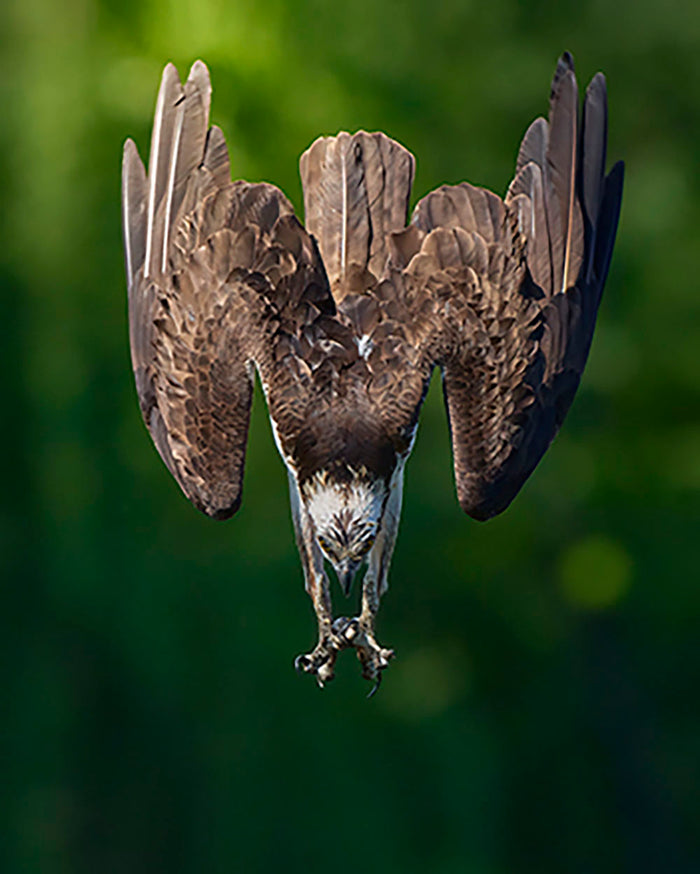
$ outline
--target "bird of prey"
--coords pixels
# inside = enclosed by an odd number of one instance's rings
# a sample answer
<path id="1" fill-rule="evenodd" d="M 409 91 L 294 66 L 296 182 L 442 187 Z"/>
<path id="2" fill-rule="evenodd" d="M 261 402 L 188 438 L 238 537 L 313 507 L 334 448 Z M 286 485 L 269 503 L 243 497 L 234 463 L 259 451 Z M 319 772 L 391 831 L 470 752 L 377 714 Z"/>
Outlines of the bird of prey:
<path id="1" fill-rule="evenodd" d="M 468 515 L 482 521 L 504 511 L 530 475 L 557 432 L 571 404 L 586 361 L 618 224 L 623 178 L 621 161 L 606 175 L 607 99 L 604 75 L 597 73 L 588 87 L 581 117 L 572 57 L 566 52 L 558 62 L 551 89 L 548 121 L 540 117 L 527 128 L 518 153 L 514 177 L 504 198 L 468 183 L 444 185 L 420 199 L 406 225 L 414 168 L 412 153 L 383 133 L 358 132 L 317 139 L 300 158 L 305 213 L 303 226 L 285 195 L 271 184 L 231 181 L 228 151 L 220 128 L 208 124 L 211 88 L 207 66 L 195 61 L 183 86 L 172 63 L 165 67 L 155 110 L 148 174 L 131 139 L 124 146 L 122 196 L 132 362 L 142 415 L 162 459 L 191 503 L 215 520 L 228 518 L 239 509 L 254 375 L 261 379 L 276 443 L 288 472 L 293 522 L 306 585 L 318 619 L 318 645 L 295 662 L 322 685 L 332 679 L 337 653 L 355 647 L 365 677 L 377 685 L 394 652 L 375 640 L 375 618 L 385 589 L 399 522 L 404 472 L 433 368 L 441 368 L 459 504 Z M 346 596 L 359 569 L 365 567 L 359 616 L 334 618 L 325 561 L 331 565 Z"/>

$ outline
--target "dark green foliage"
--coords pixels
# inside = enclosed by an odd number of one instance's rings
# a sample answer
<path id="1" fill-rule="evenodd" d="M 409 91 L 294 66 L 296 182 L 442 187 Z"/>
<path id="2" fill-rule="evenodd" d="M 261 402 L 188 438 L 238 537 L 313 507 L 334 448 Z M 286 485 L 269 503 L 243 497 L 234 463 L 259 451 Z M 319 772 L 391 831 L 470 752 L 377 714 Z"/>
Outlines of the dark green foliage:
<path id="1" fill-rule="evenodd" d="M 695 2 L 475 2 L 267 0 L 131 0 L 6 0 L 0 11 L 0 195 L 3 401 L 2 606 L 0 613 L 0 871 L 7 874 L 156 874 L 383 871 L 387 874 L 603 874 L 700 871 L 697 830 L 700 807 L 700 588 L 697 565 L 700 518 L 700 297 L 697 286 L 700 215 L 700 12 Z M 510 511 L 483 526 L 461 515 L 454 494 L 447 432 L 438 385 L 433 386 L 408 472 L 402 527 L 379 632 L 399 653 L 371 702 L 349 653 L 340 663 L 338 680 L 323 693 L 292 671 L 292 658 L 312 645 L 315 628 L 292 537 L 285 480 L 258 392 L 255 400 L 243 509 L 231 523 L 216 524 L 193 511 L 161 463 L 140 420 L 128 359 L 119 210 L 121 142 L 132 134 L 145 156 L 160 71 L 170 58 L 184 71 L 197 56 L 210 63 L 214 86 L 212 118 L 227 134 L 235 177 L 275 182 L 301 207 L 296 158 L 317 135 L 343 129 L 384 129 L 417 155 L 416 199 L 439 184 L 464 179 L 505 192 L 522 132 L 547 107 L 548 85 L 558 54 L 572 50 L 582 84 L 604 69 L 610 97 L 609 161 L 626 159 L 627 177 L 620 231 L 588 367 L 564 430 Z"/>

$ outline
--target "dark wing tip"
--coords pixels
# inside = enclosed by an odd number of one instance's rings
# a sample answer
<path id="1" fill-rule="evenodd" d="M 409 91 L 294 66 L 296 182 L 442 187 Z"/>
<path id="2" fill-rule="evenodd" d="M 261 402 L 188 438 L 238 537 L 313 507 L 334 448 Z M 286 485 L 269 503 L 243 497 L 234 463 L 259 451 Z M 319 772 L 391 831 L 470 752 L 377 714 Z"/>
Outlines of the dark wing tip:
<path id="1" fill-rule="evenodd" d="M 207 490 L 200 490 L 194 487 L 191 481 L 189 482 L 182 478 L 176 468 L 173 472 L 178 484 L 184 493 L 186 498 L 191 502 L 195 509 L 217 522 L 224 522 L 240 510 L 243 497 L 242 489 L 238 489 L 238 494 L 230 494 L 216 495 Z"/>
<path id="2" fill-rule="evenodd" d="M 233 503 L 229 503 L 222 506 L 217 503 L 195 503 L 196 508 L 214 521 L 226 521 L 236 514 L 240 508 L 242 500 L 242 496 L 240 493 L 236 498 Z"/>
<path id="3" fill-rule="evenodd" d="M 575 74 L 573 58 L 571 54 L 567 51 L 562 54 L 558 60 L 552 80 L 550 94 L 550 122 L 551 120 L 551 108 L 558 100 L 564 84 L 567 80 L 571 80 L 575 83 Z"/>
<path id="4" fill-rule="evenodd" d="M 458 498 L 463 511 L 482 522 L 504 511 L 534 470 L 563 421 L 573 399 L 587 357 L 601 291 L 606 278 L 618 223 L 625 166 L 620 160 L 605 177 L 607 113 L 605 76 L 596 74 L 588 87 L 582 127 L 578 122 L 578 95 L 572 55 L 567 51 L 559 58 L 552 82 L 549 128 L 543 119 L 530 125 L 521 145 L 515 177 L 506 200 L 519 209 L 530 199 L 523 226 L 532 228 L 527 255 L 529 271 L 513 300 L 533 300 L 517 312 L 518 330 L 508 326 L 503 334 L 505 345 L 490 347 L 498 350 L 499 361 L 524 362 L 513 375 L 494 367 L 480 384 L 462 358 L 447 359 L 443 384 L 451 430 Z M 555 272 L 565 280 L 550 286 L 566 293 L 536 296 L 530 293 L 532 278 L 545 290 Z M 567 278 L 580 276 L 581 258 L 593 265 L 586 279 L 570 283 Z M 579 209 L 583 200 L 589 220 L 587 227 Z M 491 399 L 500 393 L 503 406 L 496 408 Z M 483 297 L 474 301 L 483 307 Z M 478 394 L 470 387 L 479 384 Z"/>
<path id="5" fill-rule="evenodd" d="M 605 74 L 599 71 L 592 78 L 587 88 L 587 93 L 590 92 L 602 89 L 603 92 L 606 92 L 607 87 Z"/>
<path id="6" fill-rule="evenodd" d="M 572 53 L 565 49 L 558 61 L 558 66 L 568 71 L 575 72 L 574 61 Z"/>
<path id="7" fill-rule="evenodd" d="M 625 167 L 624 161 L 620 160 L 615 163 L 605 179 L 605 189 L 601 209 L 600 222 L 604 231 L 603 238 L 608 237 L 607 249 L 608 247 L 607 260 L 609 264 L 610 257 L 619 219 L 619 215 L 621 206 Z M 607 272 L 607 267 L 599 273 L 603 281 Z"/>
<path id="8" fill-rule="evenodd" d="M 625 168 L 625 164 L 624 160 L 618 160 L 611 169 L 607 177 L 608 180 L 614 179 L 616 183 L 621 187 L 624 179 Z"/>

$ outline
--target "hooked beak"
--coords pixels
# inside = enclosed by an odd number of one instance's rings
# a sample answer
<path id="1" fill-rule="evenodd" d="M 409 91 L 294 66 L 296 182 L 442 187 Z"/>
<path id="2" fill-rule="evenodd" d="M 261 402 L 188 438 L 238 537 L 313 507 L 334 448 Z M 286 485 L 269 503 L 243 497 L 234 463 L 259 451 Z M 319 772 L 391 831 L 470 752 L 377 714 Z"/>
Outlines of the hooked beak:
<path id="1" fill-rule="evenodd" d="M 352 588 L 353 581 L 359 567 L 360 562 L 345 559 L 334 566 L 335 571 L 339 582 L 345 596 L 349 596 Z"/>

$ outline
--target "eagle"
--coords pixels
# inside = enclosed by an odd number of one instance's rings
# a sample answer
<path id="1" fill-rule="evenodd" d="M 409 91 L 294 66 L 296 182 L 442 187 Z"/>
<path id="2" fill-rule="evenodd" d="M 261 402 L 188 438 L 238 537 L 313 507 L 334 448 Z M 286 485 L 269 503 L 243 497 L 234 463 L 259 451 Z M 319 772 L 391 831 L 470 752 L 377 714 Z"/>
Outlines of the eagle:
<path id="1" fill-rule="evenodd" d="M 596 73 L 587 88 L 581 116 L 572 56 L 565 52 L 558 62 L 551 87 L 548 120 L 537 118 L 528 128 L 518 150 L 514 177 L 503 198 L 472 184 L 443 185 L 420 199 L 406 224 L 416 161 L 409 151 L 381 131 L 319 137 L 300 157 L 305 223 L 301 224 L 285 194 L 271 184 L 233 181 L 223 131 L 209 124 L 211 88 L 207 66 L 196 60 L 183 85 L 172 63 L 164 68 L 155 112 L 147 173 L 131 138 L 123 146 L 122 197 L 131 356 L 141 412 L 158 452 L 185 495 L 197 509 L 220 521 L 239 510 L 255 372 L 262 384 L 276 445 L 287 469 L 293 524 L 305 582 L 318 620 L 318 643 L 294 663 L 322 686 L 333 678 L 338 652 L 354 647 L 365 678 L 377 686 L 394 653 L 376 641 L 375 620 L 388 578 L 399 523 L 405 465 L 414 443 L 421 409 L 434 368 L 441 368 L 459 504 L 469 516 L 482 521 L 502 512 L 523 486 L 557 433 L 572 402 L 586 362 L 618 224 L 624 169 L 620 161 L 606 174 L 607 102 L 605 76 Z M 359 615 L 334 617 L 327 564 L 347 597 L 358 572 L 364 568 Z"/>

